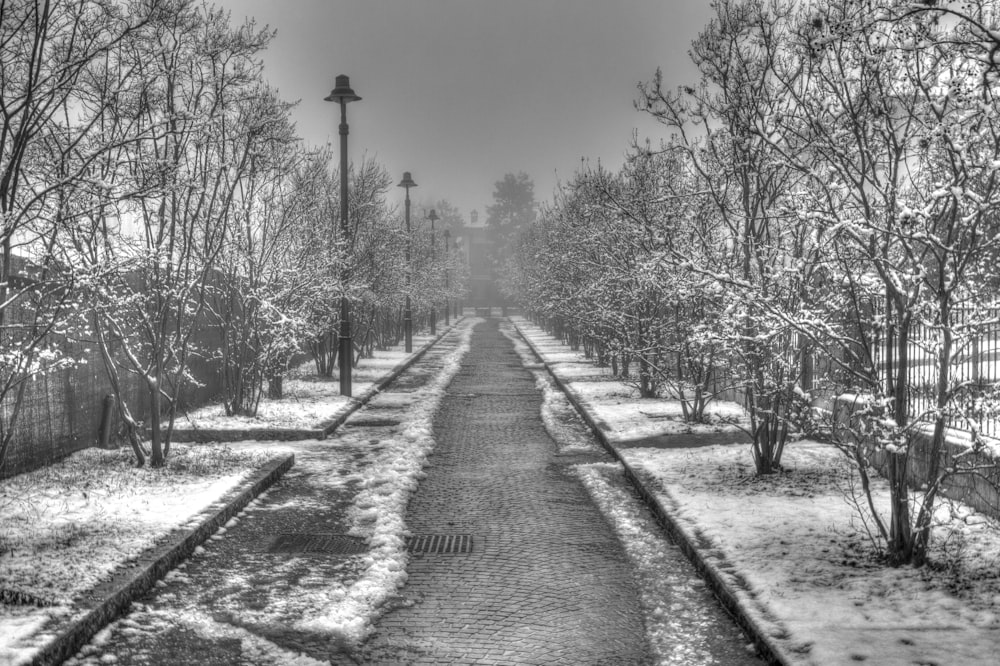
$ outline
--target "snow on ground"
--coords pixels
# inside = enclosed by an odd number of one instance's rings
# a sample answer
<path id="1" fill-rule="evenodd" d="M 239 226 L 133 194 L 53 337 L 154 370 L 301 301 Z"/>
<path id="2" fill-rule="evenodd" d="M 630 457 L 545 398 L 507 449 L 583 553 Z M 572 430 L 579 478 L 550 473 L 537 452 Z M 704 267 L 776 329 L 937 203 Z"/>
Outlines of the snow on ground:
<path id="1" fill-rule="evenodd" d="M 171 628 L 209 638 L 236 638 L 245 663 L 310 666 L 318 661 L 287 651 L 267 638 L 269 633 L 252 629 L 289 627 L 306 635 L 322 637 L 333 645 L 357 645 L 369 635 L 382 608 L 407 581 L 405 509 L 411 492 L 417 487 L 427 455 L 433 447 L 432 422 L 445 390 L 469 348 L 473 326 L 480 320 L 467 317 L 451 335 L 458 338 L 457 346 L 446 352 L 426 384 L 413 393 L 379 393 L 370 403 L 386 426 L 352 427 L 350 419 L 329 439 L 281 443 L 296 456 L 296 463 L 283 482 L 309 487 L 283 503 L 272 498 L 255 500 L 240 516 L 240 520 L 265 512 L 292 511 L 289 515 L 308 516 L 315 502 L 329 503 L 333 497 L 347 497 L 348 533 L 365 538 L 369 549 L 363 554 L 328 559 L 317 565 L 301 558 L 276 558 L 266 552 L 248 553 L 232 562 L 212 543 L 170 575 L 156 608 L 141 606 L 111 626 L 117 634 L 157 634 Z M 208 602 L 187 587 L 203 584 L 191 570 L 209 571 L 213 581 L 225 581 L 217 597 Z M 76 664 L 99 664 L 105 656 L 98 641 L 82 650 Z M 273 442 L 249 442 L 239 445 L 250 450 L 268 450 Z"/>
<path id="2" fill-rule="evenodd" d="M 732 433 L 739 432 L 739 424 L 746 425 L 745 413 L 738 404 L 726 401 L 713 401 L 706 411 L 707 423 L 684 423 L 680 401 L 640 398 L 638 389 L 613 376 L 609 368 L 599 368 L 581 352 L 575 352 L 533 324 L 519 317 L 514 317 L 517 326 L 529 338 L 560 378 L 574 383 L 574 389 L 596 418 L 606 423 L 612 440 L 623 443 L 661 435 L 680 434 Z"/>
<path id="3" fill-rule="evenodd" d="M 401 420 L 402 429 L 379 441 L 381 452 L 377 459 L 363 468 L 362 491 L 356 496 L 351 511 L 353 522 L 352 533 L 367 538 L 369 550 L 362 558 L 363 575 L 343 592 L 342 599 L 299 623 L 299 628 L 329 633 L 351 643 L 359 643 L 370 633 L 377 610 L 407 581 L 405 539 L 408 534 L 404 521 L 407 502 L 423 475 L 422 468 L 435 443 L 433 437 L 433 419 L 450 381 L 459 370 L 462 359 L 469 349 L 473 326 L 481 320 L 469 318 L 459 324 L 460 344 L 444 358 L 442 369 L 420 390 L 420 400 L 398 406 L 398 412 L 380 409 L 380 415 Z M 355 437 L 367 436 L 360 432 Z"/>
<path id="4" fill-rule="evenodd" d="M 283 398 L 275 400 L 263 397 L 256 417 L 240 416 L 226 416 L 222 403 L 207 405 L 178 416 L 177 427 L 221 430 L 228 429 L 235 430 L 266 427 L 275 428 L 315 428 L 337 416 L 351 400 L 339 394 L 339 378 L 336 372 L 330 377 L 320 377 L 316 375 L 314 363 L 310 360 L 290 371 L 283 383 Z M 360 397 L 379 380 L 408 357 L 401 344 L 387 350 L 376 350 L 371 358 L 363 358 L 352 372 L 352 394 Z M 434 338 L 428 335 L 415 335 L 413 339 L 415 350 Z"/>
<path id="5" fill-rule="evenodd" d="M 124 637 L 139 650 L 129 658 L 136 663 L 158 663 L 163 657 L 154 642 L 143 638 L 176 631 L 207 640 L 234 639 L 243 664 L 312 666 L 320 662 L 279 646 L 256 627 L 280 628 L 327 610 L 345 597 L 345 589 L 362 574 L 360 557 L 346 557 L 315 565 L 297 558 L 276 558 L 262 550 L 247 549 L 240 558 L 228 557 L 223 528 L 156 585 L 161 589 L 154 604 L 135 603 L 126 614 L 97 635 L 66 666 L 96 666 L 116 657 L 105 646 L 113 636 L 118 643 Z M 309 485 L 311 491 L 287 501 L 277 500 L 273 487 L 253 500 L 233 520 L 252 521 L 263 514 L 291 510 L 300 515 L 325 510 L 330 498 L 361 480 L 361 471 L 366 462 L 365 453 L 374 449 L 366 437 L 337 438 L 323 440 L 301 440 L 280 444 L 295 455 L 295 466 L 282 478 L 281 485 Z M 275 442 L 249 441 L 238 445 L 248 451 L 271 451 Z M 146 652 L 152 642 L 152 653 Z"/>
<path id="6" fill-rule="evenodd" d="M 720 446 L 695 449 L 634 449 L 622 451 L 627 462 L 653 480 L 665 502 L 690 530 L 724 553 L 725 561 L 734 566 L 756 600 L 765 606 L 788 630 L 790 644 L 810 648 L 808 658 L 817 663 L 992 663 L 992 652 L 1000 635 L 1000 539 L 995 524 L 982 517 L 954 521 L 952 535 L 938 527 L 934 557 L 948 568 L 941 570 L 886 567 L 873 558 L 856 510 L 847 500 L 851 474 L 831 446 L 807 440 L 791 445 L 782 461 L 792 472 L 764 480 L 753 477 L 752 463 L 744 447 Z M 888 487 L 880 478 L 874 481 L 877 505 L 887 506 Z"/>
<path id="7" fill-rule="evenodd" d="M 166 469 L 135 468 L 129 450 L 86 449 L 50 466 L 4 480 L 0 489 L 0 589 L 25 595 L 42 605 L 0 605 L 0 663 L 16 662 L 32 650 L 23 642 L 51 617 L 66 615 L 71 600 L 141 553 L 174 528 L 183 525 L 271 458 L 274 453 L 238 451 L 225 446 L 192 446 L 173 445 Z"/>
<path id="8" fill-rule="evenodd" d="M 134 469 L 127 451 L 84 450 L 50 467 L 4 480 L 0 486 L 0 588 L 30 595 L 49 605 L 44 607 L 0 605 L 0 663 L 19 663 L 31 657 L 33 647 L 47 638 L 37 633 L 48 619 L 68 614 L 70 600 L 146 549 L 170 530 L 185 524 L 276 454 L 296 451 L 296 472 L 311 460 L 317 467 L 313 481 L 333 488 L 360 481 L 364 488 L 355 500 L 353 533 L 368 538 L 371 551 L 346 565 L 354 571 L 343 589 L 314 586 L 298 598 L 290 600 L 287 589 L 273 591 L 274 603 L 287 611 L 297 611 L 302 624 L 351 641 L 364 637 L 378 608 L 406 579 L 403 517 L 408 496 L 417 483 L 425 457 L 433 445 L 430 422 L 446 387 L 468 348 L 472 327 L 480 320 L 469 318 L 460 323 L 461 344 L 445 358 L 444 367 L 419 394 L 381 394 L 374 399 L 393 404 L 382 415 L 402 421 L 401 430 L 372 448 L 369 429 L 327 441 L 241 443 L 235 446 L 173 444 L 166 470 Z M 311 427 L 339 411 L 347 400 L 338 395 L 337 381 L 312 381 L 302 376 L 286 381 L 286 398 L 278 408 L 263 411 L 266 417 L 251 421 L 255 427 Z M 142 624 L 189 623 L 199 634 L 212 635 L 240 630 L 214 622 L 191 608 L 165 617 L 139 609 L 138 618 L 120 620 L 139 632 Z M 376 353 L 375 359 L 364 359 L 355 374 L 358 395 L 398 365 L 407 355 L 394 351 Z M 285 653 L 264 639 L 245 639 L 244 649 L 276 664 L 313 662 Z M 264 508 L 266 492 L 211 538 L 217 540 L 242 517 Z M 193 417 L 201 427 L 246 427 L 230 417 L 218 419 Z M 375 457 L 351 467 L 351 455 L 361 445 Z M 184 585 L 184 564 L 161 585 Z M 99 640 L 90 647 L 98 664 L 111 655 L 99 655 Z M 211 541 L 196 552 L 195 557 L 211 556 Z M 431 338 L 414 337 L 418 346 Z"/>
<path id="9" fill-rule="evenodd" d="M 541 416 L 545 427 L 551 438 L 556 442 L 560 454 L 589 453 L 602 450 L 594 438 L 588 426 L 580 420 L 575 409 L 551 377 L 536 360 L 529 347 L 518 335 L 508 320 L 502 320 L 499 331 L 514 344 L 515 349 L 525 366 L 532 372 L 537 386 L 542 392 Z"/>
<path id="10" fill-rule="evenodd" d="M 742 594 L 747 609 L 789 652 L 797 664 L 994 664 L 1000 636 L 1000 531 L 997 524 L 958 504 L 946 504 L 939 513 L 932 556 L 937 566 L 889 568 L 877 560 L 857 509 L 851 501 L 852 475 L 833 446 L 806 440 L 788 445 L 782 462 L 790 471 L 773 477 L 755 478 L 748 445 L 715 445 L 696 448 L 622 448 L 622 456 L 640 475 L 693 541 Z M 643 400 L 641 409 L 623 395 L 627 387 L 609 382 L 573 381 L 568 375 L 585 377 L 581 355 L 571 362 L 563 346 L 553 370 L 586 396 L 586 403 L 601 416 L 617 440 L 631 439 L 637 431 L 649 435 L 677 432 L 675 425 L 655 416 L 674 413 L 671 400 Z M 546 357 L 556 342 L 538 328 L 518 322 Z M 883 480 L 874 479 L 875 502 L 884 511 L 888 504 L 888 490 Z M 572 362 L 574 373 L 563 373 Z"/>
<path id="11" fill-rule="evenodd" d="M 620 463 L 596 463 L 576 466 L 575 471 L 600 509 L 615 530 L 636 572 L 637 584 L 646 622 L 646 633 L 657 664 L 661 666 L 676 666 L 723 664 L 753 663 L 754 647 L 726 642 L 720 645 L 718 624 L 730 622 L 729 618 L 715 603 L 711 593 L 677 546 L 671 543 L 640 502 L 627 488 Z"/>

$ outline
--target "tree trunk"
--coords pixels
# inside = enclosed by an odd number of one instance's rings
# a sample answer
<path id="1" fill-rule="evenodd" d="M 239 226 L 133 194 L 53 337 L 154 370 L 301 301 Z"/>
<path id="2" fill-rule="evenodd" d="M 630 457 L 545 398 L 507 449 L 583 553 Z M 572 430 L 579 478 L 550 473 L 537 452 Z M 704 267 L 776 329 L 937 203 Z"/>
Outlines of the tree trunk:
<path id="1" fill-rule="evenodd" d="M 269 399 L 281 399 L 283 396 L 283 375 L 275 375 L 268 378 L 268 385 L 267 394 Z"/>
<path id="2" fill-rule="evenodd" d="M 165 462 L 162 439 L 160 430 L 161 426 L 161 416 L 160 412 L 161 404 L 159 388 L 158 382 L 156 378 L 147 378 L 147 382 L 150 398 L 151 443 L 150 466 L 155 468 L 164 466 Z"/>
<path id="3" fill-rule="evenodd" d="M 886 474 L 890 488 L 890 521 L 887 554 L 890 563 L 894 565 L 908 564 L 912 561 L 913 549 L 913 538 L 911 522 L 911 512 L 909 503 L 908 464 L 910 442 L 895 442 L 897 449 L 887 452 Z M 896 382 L 891 386 L 892 392 L 893 415 L 897 429 L 902 430 L 909 422 L 906 397 L 908 386 L 908 345 L 910 329 L 910 321 L 909 314 L 904 314 L 898 321 L 895 338 L 898 361 L 896 368 Z"/>

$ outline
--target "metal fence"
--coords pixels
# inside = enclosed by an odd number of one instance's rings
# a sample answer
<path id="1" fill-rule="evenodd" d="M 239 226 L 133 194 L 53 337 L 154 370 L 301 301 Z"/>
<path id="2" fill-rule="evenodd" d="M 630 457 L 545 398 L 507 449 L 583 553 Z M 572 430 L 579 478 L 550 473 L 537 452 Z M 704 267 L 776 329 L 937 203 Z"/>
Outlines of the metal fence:
<path id="1" fill-rule="evenodd" d="M 65 353 L 80 362 L 74 366 L 38 376 L 27 384 L 10 449 L 0 470 L 0 479 L 46 465 L 75 451 L 98 445 L 105 396 L 112 392 L 99 351 L 94 346 L 73 342 L 63 342 Z M 197 378 L 197 384 L 188 383 L 181 397 L 182 405 L 202 404 L 221 393 L 221 374 L 218 360 L 194 358 L 191 364 L 191 374 Z M 122 373 L 122 388 L 138 419 L 146 420 L 149 412 L 148 397 L 137 377 L 128 373 Z M 194 343 L 203 349 L 219 348 L 219 333 L 206 319 L 194 334 Z M 111 414 L 112 445 L 118 445 L 116 434 L 120 431 L 117 415 Z M 10 406 L 6 400 L 0 406 L 0 418 L 7 419 Z"/>
<path id="2" fill-rule="evenodd" d="M 948 387 L 955 393 L 947 413 L 947 426 L 962 430 L 976 430 L 990 437 L 1000 437 L 1000 416 L 998 412 L 1000 383 L 1000 308 L 979 311 L 957 310 L 952 312 L 953 346 L 948 363 Z M 938 370 L 942 336 L 942 328 L 918 322 L 912 325 L 907 347 L 907 371 L 906 376 L 908 411 L 912 418 L 927 421 L 935 419 L 939 374 Z M 888 354 L 884 339 L 875 341 L 873 352 L 883 386 L 887 386 L 889 373 L 895 374 L 899 365 L 899 350 L 894 348 Z"/>
<path id="3" fill-rule="evenodd" d="M 95 344 L 67 340 L 55 335 L 52 342 L 60 347 L 64 355 L 77 361 L 73 366 L 38 375 L 27 382 L 10 447 L 0 468 L 0 479 L 43 466 L 74 452 L 99 444 L 105 397 L 112 392 L 102 357 Z M 204 313 L 196 325 L 191 341 L 192 348 L 203 350 L 203 355 L 193 355 L 189 369 L 198 382 L 187 384 L 180 398 L 181 406 L 203 404 L 222 391 L 221 367 L 215 353 L 220 347 L 220 331 Z M 122 389 L 137 419 L 146 420 L 149 412 L 148 397 L 138 378 L 130 373 L 121 373 Z M 18 303 L 5 309 L 5 323 L 0 331 L 22 327 L 31 323 L 33 314 Z M 0 403 L 0 419 L 7 424 L 15 395 L 13 393 Z M 117 415 L 113 413 L 109 425 L 113 445 L 117 445 L 120 426 Z"/>
<path id="4" fill-rule="evenodd" d="M 976 312 L 957 310 L 953 312 L 954 343 L 950 354 L 948 385 L 955 394 L 946 413 L 947 427 L 968 431 L 973 429 L 988 437 L 1000 438 L 1000 307 Z M 912 324 L 907 349 L 906 397 L 910 418 L 926 422 L 935 420 L 941 328 L 918 322 Z M 785 356 L 785 361 L 793 366 L 800 363 L 800 384 L 815 397 L 831 399 L 842 393 L 864 390 L 844 367 L 849 364 L 830 357 L 828 352 L 815 351 L 799 357 L 800 345 L 806 344 L 804 337 L 792 331 L 777 345 Z M 889 373 L 897 374 L 899 365 L 899 350 L 893 347 L 889 357 L 884 336 L 873 339 L 870 351 L 876 373 L 883 390 L 887 390 Z M 743 403 L 745 397 L 730 366 L 718 367 L 710 388 L 721 398 Z"/>

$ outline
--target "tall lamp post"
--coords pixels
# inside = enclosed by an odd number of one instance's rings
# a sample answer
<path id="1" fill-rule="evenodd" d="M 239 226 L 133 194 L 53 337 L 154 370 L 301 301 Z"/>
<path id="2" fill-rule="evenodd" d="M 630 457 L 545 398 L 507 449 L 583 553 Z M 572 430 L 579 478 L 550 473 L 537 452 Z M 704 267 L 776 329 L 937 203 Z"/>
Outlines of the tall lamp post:
<path id="1" fill-rule="evenodd" d="M 464 236 L 457 236 L 455 240 L 455 250 L 458 256 L 458 264 L 464 267 L 466 263 L 465 259 Z M 455 303 L 455 317 L 457 319 L 464 314 L 460 296 L 456 296 Z"/>
<path id="2" fill-rule="evenodd" d="M 340 144 L 340 230 L 345 252 L 348 245 L 349 234 L 348 217 L 348 153 L 347 140 L 349 131 L 346 112 L 347 103 L 360 100 L 350 86 L 349 77 L 345 75 L 337 75 L 335 81 L 335 87 L 324 101 L 336 102 L 340 104 L 341 118 L 339 126 Z M 353 354 L 351 334 L 350 305 L 347 290 L 349 275 L 345 256 L 341 271 L 341 280 L 343 292 L 341 299 L 340 326 L 338 359 L 340 388 L 340 395 L 350 397 L 352 393 L 352 368 Z"/>
<path id="3" fill-rule="evenodd" d="M 411 172 L 404 172 L 402 181 L 397 185 L 405 188 L 406 195 L 405 200 L 406 248 L 405 254 L 406 266 L 406 290 L 404 316 L 404 336 L 406 353 L 412 353 L 412 311 L 410 291 L 411 279 L 411 248 L 410 205 L 409 188 L 418 186 L 411 177 Z"/>
<path id="4" fill-rule="evenodd" d="M 448 293 L 449 289 L 449 285 L 448 262 L 451 256 L 450 247 L 450 230 L 445 228 L 444 233 L 445 265 L 444 266 L 445 292 L 445 324 L 450 326 L 450 309 L 451 305 Z"/>
<path id="5" fill-rule="evenodd" d="M 433 271 L 436 253 L 435 252 L 435 223 L 439 218 L 435 210 L 431 209 L 427 219 L 431 222 L 431 266 Z M 432 297 L 430 304 L 430 331 L 431 335 L 436 335 L 436 311 L 435 304 Z M 431 277 L 433 278 L 433 273 Z"/>

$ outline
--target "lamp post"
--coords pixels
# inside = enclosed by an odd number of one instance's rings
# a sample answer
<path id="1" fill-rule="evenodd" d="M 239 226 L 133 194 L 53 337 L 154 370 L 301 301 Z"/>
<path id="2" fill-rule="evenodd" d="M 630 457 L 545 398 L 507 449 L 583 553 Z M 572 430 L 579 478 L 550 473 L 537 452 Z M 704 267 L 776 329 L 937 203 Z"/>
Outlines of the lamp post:
<path id="1" fill-rule="evenodd" d="M 444 270 L 445 288 L 445 324 L 450 326 L 450 309 L 451 305 L 449 296 L 448 295 L 449 286 L 448 263 L 451 255 L 450 248 L 450 230 L 445 228 L 444 234 L 445 264 L 443 270 Z"/>
<path id="2" fill-rule="evenodd" d="M 466 259 L 463 236 L 457 236 L 455 240 L 455 249 L 458 256 L 459 265 L 466 266 Z M 461 297 L 457 296 L 455 300 L 455 317 L 457 319 L 464 314 L 463 307 L 461 301 Z"/>
<path id="3" fill-rule="evenodd" d="M 434 224 L 439 219 L 435 210 L 431 209 L 428 218 L 431 224 L 431 261 L 432 271 L 435 260 L 435 229 Z M 430 304 L 430 331 L 431 335 L 436 335 L 436 311 L 434 302 L 432 297 Z"/>
<path id="4" fill-rule="evenodd" d="M 402 181 L 397 185 L 405 188 L 406 195 L 405 200 L 406 248 L 405 256 L 406 264 L 406 290 L 404 316 L 404 336 L 406 353 L 412 353 L 412 312 L 410 291 L 411 279 L 411 251 L 410 206 L 409 189 L 418 185 L 412 180 L 410 172 L 404 172 Z"/>
<path id="5" fill-rule="evenodd" d="M 339 126 L 340 144 L 340 231 L 346 254 L 349 236 L 348 215 L 348 176 L 347 141 L 349 130 L 347 122 L 346 107 L 347 103 L 360 100 L 350 86 L 349 77 L 345 75 L 337 75 L 335 81 L 335 87 L 324 101 L 336 102 L 340 104 L 341 118 Z M 340 387 L 340 395 L 350 397 L 352 392 L 351 388 L 353 352 L 351 335 L 350 306 L 347 290 L 349 275 L 345 256 L 341 271 L 341 283 L 344 291 L 341 298 L 340 326 L 338 360 Z"/>

